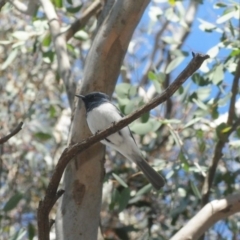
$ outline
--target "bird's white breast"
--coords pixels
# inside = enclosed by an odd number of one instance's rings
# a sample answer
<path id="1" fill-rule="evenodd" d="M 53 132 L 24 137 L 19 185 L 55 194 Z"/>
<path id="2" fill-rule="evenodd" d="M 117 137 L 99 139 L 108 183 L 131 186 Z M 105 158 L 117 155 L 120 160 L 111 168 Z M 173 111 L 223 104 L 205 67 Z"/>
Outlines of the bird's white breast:
<path id="1" fill-rule="evenodd" d="M 97 133 L 95 132 L 100 131 L 106 129 L 106 128 L 111 126 L 114 122 L 117 122 L 122 118 L 117 111 L 117 110 L 114 105 L 113 105 L 110 103 L 104 103 L 99 106 L 91 110 L 87 115 L 87 122 L 90 129 L 92 133 Z"/>
<path id="2" fill-rule="evenodd" d="M 99 131 L 103 130 L 109 127 L 114 123 L 116 123 L 122 119 L 122 117 L 115 106 L 110 103 L 104 103 L 99 106 L 93 109 L 89 112 L 87 114 L 87 122 L 90 129 L 93 134 L 94 134 Z M 115 149 L 121 153 L 126 157 L 132 160 L 134 160 L 130 157 L 132 154 L 140 156 L 140 153 L 138 148 L 136 145 L 134 140 L 128 127 L 125 127 L 119 131 L 107 137 L 106 140 L 101 141 L 102 143 L 111 147 Z"/>

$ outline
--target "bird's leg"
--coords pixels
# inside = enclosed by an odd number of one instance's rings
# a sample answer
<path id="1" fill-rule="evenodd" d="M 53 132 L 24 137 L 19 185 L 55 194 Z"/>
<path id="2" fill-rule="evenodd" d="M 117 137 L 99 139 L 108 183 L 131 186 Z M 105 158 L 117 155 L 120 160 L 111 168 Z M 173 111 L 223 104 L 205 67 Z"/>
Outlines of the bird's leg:
<path id="1" fill-rule="evenodd" d="M 114 121 L 113 120 L 112 125 L 115 126 L 116 122 Z"/>
<path id="2" fill-rule="evenodd" d="M 97 130 L 94 135 L 97 135 L 100 131 L 101 130 Z"/>

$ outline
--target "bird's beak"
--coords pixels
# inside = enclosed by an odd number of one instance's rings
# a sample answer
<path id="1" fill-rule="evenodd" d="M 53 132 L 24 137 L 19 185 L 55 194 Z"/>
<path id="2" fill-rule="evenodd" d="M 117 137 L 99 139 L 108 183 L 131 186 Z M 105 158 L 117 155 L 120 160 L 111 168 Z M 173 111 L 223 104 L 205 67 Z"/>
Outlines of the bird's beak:
<path id="1" fill-rule="evenodd" d="M 74 95 L 77 97 L 83 99 L 86 97 L 82 95 Z"/>

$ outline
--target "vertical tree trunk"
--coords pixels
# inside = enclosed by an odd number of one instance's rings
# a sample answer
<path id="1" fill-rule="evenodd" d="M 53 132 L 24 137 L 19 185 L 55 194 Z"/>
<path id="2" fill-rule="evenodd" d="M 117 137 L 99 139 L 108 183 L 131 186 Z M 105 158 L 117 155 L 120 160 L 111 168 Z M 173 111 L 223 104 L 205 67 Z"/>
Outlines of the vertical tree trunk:
<path id="1" fill-rule="evenodd" d="M 73 240 L 75 239 L 92 240 L 97 239 L 97 232 L 99 224 L 99 216 L 101 204 L 102 190 L 102 185 L 104 174 L 104 148 L 100 143 L 95 145 L 78 156 L 69 164 L 65 172 L 64 181 L 64 188 L 65 192 L 58 208 L 56 223 L 58 240 L 65 239 Z M 94 40 L 93 44 L 88 54 L 84 71 L 84 78 L 81 84 L 81 88 L 80 93 L 85 94 L 94 91 L 101 91 L 111 95 L 114 89 L 121 65 L 133 32 L 137 25 L 145 9 L 150 0 L 138 0 L 134 1 L 124 0 L 115 2 L 99 28 Z M 77 107 L 75 108 L 69 140 L 69 145 L 78 142 L 90 135 L 85 119 L 85 111 L 81 102 L 78 102 Z"/>

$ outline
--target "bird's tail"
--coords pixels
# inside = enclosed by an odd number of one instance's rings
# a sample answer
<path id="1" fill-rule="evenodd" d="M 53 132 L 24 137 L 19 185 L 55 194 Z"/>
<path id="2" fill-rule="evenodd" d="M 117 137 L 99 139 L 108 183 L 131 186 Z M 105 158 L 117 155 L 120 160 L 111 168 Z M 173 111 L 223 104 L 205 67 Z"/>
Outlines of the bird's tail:
<path id="1" fill-rule="evenodd" d="M 138 168 L 139 167 L 146 177 L 156 190 L 158 190 L 164 186 L 165 182 L 164 178 L 158 173 L 143 159 L 139 160 L 134 162 L 137 164 Z"/>

